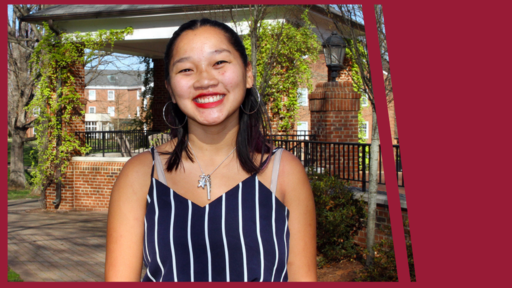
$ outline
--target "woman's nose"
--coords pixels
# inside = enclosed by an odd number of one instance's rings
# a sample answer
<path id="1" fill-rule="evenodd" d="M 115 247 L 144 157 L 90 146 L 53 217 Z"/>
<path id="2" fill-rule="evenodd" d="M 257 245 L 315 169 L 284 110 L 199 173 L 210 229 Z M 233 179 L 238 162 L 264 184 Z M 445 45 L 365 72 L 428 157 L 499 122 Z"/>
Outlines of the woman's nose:
<path id="1" fill-rule="evenodd" d="M 197 79 L 194 84 L 194 88 L 197 89 L 207 89 L 218 85 L 218 80 L 214 74 L 213 71 L 209 71 L 208 69 L 201 69 L 198 74 Z"/>

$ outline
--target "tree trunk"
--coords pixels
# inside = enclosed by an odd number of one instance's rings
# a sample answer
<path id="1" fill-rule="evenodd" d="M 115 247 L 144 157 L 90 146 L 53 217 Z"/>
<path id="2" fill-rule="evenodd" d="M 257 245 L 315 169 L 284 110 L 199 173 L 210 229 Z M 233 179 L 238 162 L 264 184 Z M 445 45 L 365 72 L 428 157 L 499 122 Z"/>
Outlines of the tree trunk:
<path id="1" fill-rule="evenodd" d="M 251 32 L 251 57 L 252 71 L 254 79 L 254 86 L 257 87 L 257 42 L 258 38 L 257 31 L 256 26 L 257 28 L 257 24 L 256 20 L 252 20 L 256 23 L 253 23 L 254 27 Z"/>
<path id="2" fill-rule="evenodd" d="M 26 186 L 26 178 L 24 172 L 23 151 L 24 141 L 26 130 L 13 129 L 15 130 L 12 133 L 11 153 L 10 158 L 10 174 L 8 182 L 8 186 L 12 188 L 19 189 L 24 189 Z"/>
<path id="3" fill-rule="evenodd" d="M 368 203 L 367 235 L 367 248 L 368 252 L 366 260 L 366 265 L 371 266 L 373 265 L 375 253 L 374 252 L 373 247 L 375 243 L 375 239 L 376 207 L 376 202 L 378 186 L 378 166 L 379 150 L 380 142 L 377 121 L 377 116 L 374 107 L 372 110 L 372 131 L 370 151 L 370 161 Z"/>

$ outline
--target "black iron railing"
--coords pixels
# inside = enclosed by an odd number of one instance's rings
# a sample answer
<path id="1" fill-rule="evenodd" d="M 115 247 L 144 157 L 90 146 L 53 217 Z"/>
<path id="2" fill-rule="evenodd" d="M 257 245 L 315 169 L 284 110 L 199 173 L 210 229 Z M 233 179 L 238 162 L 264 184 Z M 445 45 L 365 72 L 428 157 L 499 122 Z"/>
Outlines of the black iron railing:
<path id="1" fill-rule="evenodd" d="M 301 131 L 298 131 L 299 133 L 291 134 L 281 134 L 283 135 L 276 134 L 272 134 L 268 135 L 267 134 L 268 138 L 282 140 L 305 140 L 312 141 L 316 140 L 316 134 L 306 133 L 300 133 Z"/>
<path id="2" fill-rule="evenodd" d="M 361 182 L 364 191 L 369 180 L 370 162 L 370 144 L 362 143 L 354 143 L 332 142 L 310 141 L 299 139 L 283 139 L 283 137 L 276 137 L 272 134 L 271 139 L 276 147 L 281 147 L 291 152 L 298 158 L 309 172 L 327 173 L 331 175 L 336 175 L 344 180 Z M 401 158 L 399 145 L 393 145 L 395 157 L 396 175 L 398 182 L 398 186 L 404 187 L 403 177 L 401 171 Z M 385 178 L 383 178 L 382 156 L 379 147 L 378 166 L 378 184 L 385 184 Z"/>
<path id="3" fill-rule="evenodd" d="M 121 153 L 131 155 L 142 152 L 150 147 L 148 136 L 159 133 L 160 131 L 129 130 L 131 131 L 97 131 L 75 132 L 75 133 L 83 145 L 87 145 L 92 148 L 88 154 L 101 153 L 104 158 L 105 153 Z"/>
<path id="4" fill-rule="evenodd" d="M 327 142 L 315 141 L 317 135 L 296 130 L 293 134 L 281 135 L 268 135 L 276 147 L 282 147 L 295 155 L 309 172 L 323 172 L 338 176 L 344 180 L 362 182 L 362 187 L 365 191 L 369 176 L 370 144 L 362 143 Z M 108 153 L 119 153 L 131 155 L 137 154 L 146 150 L 152 145 L 148 139 L 150 135 L 158 134 L 163 137 L 160 131 L 153 131 L 133 130 L 131 131 L 97 131 L 75 132 L 83 145 L 87 145 L 92 148 L 88 154 L 101 153 L 103 157 Z M 404 188 L 404 180 L 402 174 L 401 156 L 399 145 L 393 145 L 397 180 L 399 186 Z M 383 173 L 382 158 L 379 146 L 378 165 L 378 184 L 385 184 Z M 128 148 L 130 153 L 126 153 Z"/>

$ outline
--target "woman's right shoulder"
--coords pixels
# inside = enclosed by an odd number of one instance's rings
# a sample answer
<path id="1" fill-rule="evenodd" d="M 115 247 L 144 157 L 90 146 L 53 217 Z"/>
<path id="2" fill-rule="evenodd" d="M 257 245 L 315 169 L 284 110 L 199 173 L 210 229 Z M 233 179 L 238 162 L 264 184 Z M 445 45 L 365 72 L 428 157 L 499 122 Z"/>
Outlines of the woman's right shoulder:
<path id="1" fill-rule="evenodd" d="M 147 151 L 143 152 L 136 155 L 130 158 L 123 167 L 122 171 L 125 171 L 125 174 L 130 174 L 135 173 L 140 175 L 144 175 L 145 173 L 143 172 L 151 172 L 151 171 L 153 164 L 153 158 L 151 153 L 152 149 Z"/>
<path id="2" fill-rule="evenodd" d="M 122 176 L 129 176 L 125 178 L 141 179 L 142 176 L 148 178 L 147 182 L 150 183 L 151 173 L 154 164 L 153 159 L 152 151 L 155 150 L 155 157 L 159 157 L 161 155 L 159 153 L 172 151 L 174 144 L 171 140 L 161 145 L 154 147 L 144 152 L 132 157 L 127 161 L 122 170 L 120 174 L 125 174 Z"/>
<path id="3" fill-rule="evenodd" d="M 126 162 L 121 171 L 118 177 L 114 186 L 114 190 L 131 191 L 138 192 L 146 191 L 150 187 L 151 179 L 151 174 L 153 166 L 153 159 L 151 154 L 151 150 L 149 150 L 136 155 L 132 157 Z"/>

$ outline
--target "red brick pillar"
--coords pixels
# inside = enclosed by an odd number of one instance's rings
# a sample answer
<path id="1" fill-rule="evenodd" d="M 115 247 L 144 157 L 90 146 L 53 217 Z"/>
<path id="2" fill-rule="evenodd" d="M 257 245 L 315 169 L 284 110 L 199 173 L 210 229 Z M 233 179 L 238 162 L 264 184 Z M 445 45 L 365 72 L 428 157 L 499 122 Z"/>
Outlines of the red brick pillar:
<path id="1" fill-rule="evenodd" d="M 320 82 L 316 84 L 316 88 L 309 96 L 309 105 L 311 116 L 311 129 L 313 133 L 317 135 L 317 140 L 324 142 L 339 142 L 358 143 L 358 113 L 360 106 L 360 94 L 353 90 L 352 82 L 346 78 L 336 82 Z M 340 175 L 343 178 L 353 178 L 357 172 L 358 159 L 357 150 L 354 150 L 354 146 L 346 145 L 340 147 L 337 145 L 323 144 L 321 145 L 316 145 L 312 153 L 315 153 L 316 161 L 320 167 L 328 167 L 332 174 Z M 357 185 L 358 181 L 351 184 Z"/>
<path id="2" fill-rule="evenodd" d="M 77 93 L 81 95 L 80 100 L 82 106 L 78 107 L 73 111 L 73 115 L 76 119 L 63 124 L 63 129 L 66 129 L 69 133 L 80 132 L 85 132 L 85 114 L 81 114 L 85 108 L 87 103 L 87 99 L 85 96 L 85 73 L 83 65 L 77 65 L 72 68 L 73 72 L 73 76 L 75 80 L 75 88 Z M 69 188 L 74 186 L 72 175 L 73 175 L 73 167 L 71 162 L 66 171 L 62 174 L 61 199 L 59 210 L 72 210 L 72 200 L 74 196 L 74 192 Z M 56 184 L 52 183 L 46 190 L 46 207 L 50 210 L 55 210 L 55 206 L 51 203 L 56 199 Z M 85 145 L 85 139 L 84 137 L 79 139 L 82 141 L 82 145 Z M 81 156 L 79 152 L 75 151 L 73 156 Z"/>
<path id="3" fill-rule="evenodd" d="M 78 108 L 74 111 L 74 115 L 78 119 L 68 122 L 65 127 L 70 131 L 75 132 L 85 132 L 85 114 L 82 114 L 82 112 L 85 108 L 87 103 L 87 99 L 85 95 L 85 73 L 83 65 L 78 65 L 73 68 L 73 75 L 75 79 L 75 88 L 77 92 L 81 95 L 80 100 L 82 106 Z"/>
<path id="4" fill-rule="evenodd" d="M 153 59 L 153 67 L 154 71 L 153 76 L 153 97 L 151 106 L 151 110 L 153 117 L 153 125 L 151 129 L 152 130 L 166 131 L 166 130 L 170 129 L 163 119 L 162 109 L 167 102 L 171 100 L 168 92 L 165 86 L 165 67 L 163 59 Z M 166 108 L 169 109 L 169 107 Z"/>
<path id="5" fill-rule="evenodd" d="M 360 94 L 355 92 L 353 88 L 350 80 L 335 82 L 319 82 L 316 86 L 315 90 L 309 95 L 309 105 L 311 116 L 311 130 L 317 134 L 318 141 L 337 142 L 358 142 L 358 113 L 360 106 Z"/>

